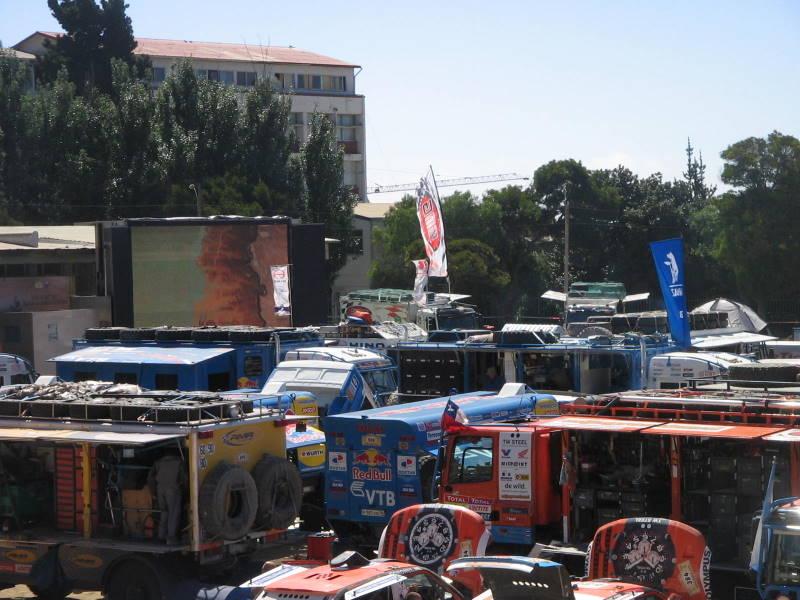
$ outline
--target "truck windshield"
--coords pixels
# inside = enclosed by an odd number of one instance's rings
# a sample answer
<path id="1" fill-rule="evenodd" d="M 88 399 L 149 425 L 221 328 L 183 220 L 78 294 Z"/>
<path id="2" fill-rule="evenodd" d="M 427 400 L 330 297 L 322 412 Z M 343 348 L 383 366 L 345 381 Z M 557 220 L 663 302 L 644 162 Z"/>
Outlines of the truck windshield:
<path id="1" fill-rule="evenodd" d="M 388 369 L 363 372 L 363 377 L 372 390 L 377 394 L 391 393 L 397 391 L 397 383 L 393 367 Z"/>
<path id="2" fill-rule="evenodd" d="M 474 483 L 490 481 L 492 477 L 493 453 L 493 437 L 463 436 L 457 438 L 451 449 L 448 483 Z"/>
<path id="3" fill-rule="evenodd" d="M 775 531 L 771 540 L 769 556 L 770 564 L 768 570 L 770 577 L 769 585 L 800 585 L 800 535 L 789 534 Z"/>

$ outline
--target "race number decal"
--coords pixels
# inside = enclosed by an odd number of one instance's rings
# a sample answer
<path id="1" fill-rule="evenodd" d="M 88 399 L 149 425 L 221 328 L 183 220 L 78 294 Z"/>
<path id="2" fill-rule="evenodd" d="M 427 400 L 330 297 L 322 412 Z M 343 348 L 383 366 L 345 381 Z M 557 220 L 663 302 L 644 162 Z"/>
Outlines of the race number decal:
<path id="1" fill-rule="evenodd" d="M 532 496 L 531 482 L 532 478 L 531 466 L 533 449 L 531 432 L 510 431 L 500 433 L 499 442 L 499 499 L 504 500 L 531 500 Z"/>

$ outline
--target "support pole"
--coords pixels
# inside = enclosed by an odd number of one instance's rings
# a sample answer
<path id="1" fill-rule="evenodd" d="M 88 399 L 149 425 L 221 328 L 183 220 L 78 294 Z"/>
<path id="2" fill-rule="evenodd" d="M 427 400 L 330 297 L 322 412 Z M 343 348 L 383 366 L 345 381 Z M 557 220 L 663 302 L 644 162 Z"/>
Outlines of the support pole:
<path id="1" fill-rule="evenodd" d="M 91 487 L 92 477 L 91 448 L 89 443 L 83 442 L 81 445 L 82 490 L 83 504 L 83 537 L 89 539 L 92 535 L 92 503 L 92 485 Z"/>
<path id="2" fill-rule="evenodd" d="M 567 184 L 565 183 L 562 188 L 564 196 L 564 220 L 565 224 L 564 249 L 564 293 L 565 297 L 564 304 L 564 315 L 563 324 L 566 329 L 567 323 L 568 297 L 570 280 L 569 271 L 569 244 L 570 222 L 570 209 L 569 200 L 567 192 Z"/>
<path id="3" fill-rule="evenodd" d="M 567 477 L 567 481 L 562 482 L 561 491 L 562 527 L 562 540 L 565 544 L 569 543 L 570 533 L 570 485 Z M 562 463 L 569 454 L 569 431 L 565 430 L 561 432 Z"/>
<path id="4" fill-rule="evenodd" d="M 191 537 L 191 546 L 193 551 L 197 552 L 200 548 L 199 500 L 199 473 L 198 475 L 199 463 L 198 432 L 195 431 L 188 436 L 189 448 L 188 472 L 189 478 L 190 525 Z"/>
<path id="5" fill-rule="evenodd" d="M 670 436 L 669 441 L 670 447 L 669 451 L 670 465 L 671 499 L 671 504 L 670 519 L 678 521 L 682 521 L 683 516 L 682 512 L 681 497 L 682 464 L 681 455 L 681 439 L 676 436 Z"/>

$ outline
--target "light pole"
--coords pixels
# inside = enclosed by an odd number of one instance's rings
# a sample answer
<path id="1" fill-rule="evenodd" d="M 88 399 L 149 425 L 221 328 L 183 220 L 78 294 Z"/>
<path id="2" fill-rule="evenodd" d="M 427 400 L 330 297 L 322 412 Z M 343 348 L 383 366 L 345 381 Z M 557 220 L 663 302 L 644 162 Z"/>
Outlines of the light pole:
<path id="1" fill-rule="evenodd" d="M 192 190 L 194 193 L 196 200 L 196 206 L 197 216 L 200 217 L 202 216 L 201 203 L 199 199 L 199 196 L 196 187 L 194 183 L 193 183 L 188 186 L 190 190 Z"/>
<path id="2" fill-rule="evenodd" d="M 562 191 L 564 198 L 564 226 L 565 228 L 564 241 L 564 312 L 563 324 L 566 329 L 567 324 L 568 304 L 569 282 L 569 233 L 570 221 L 569 198 L 567 192 L 567 183 L 562 184 Z"/>

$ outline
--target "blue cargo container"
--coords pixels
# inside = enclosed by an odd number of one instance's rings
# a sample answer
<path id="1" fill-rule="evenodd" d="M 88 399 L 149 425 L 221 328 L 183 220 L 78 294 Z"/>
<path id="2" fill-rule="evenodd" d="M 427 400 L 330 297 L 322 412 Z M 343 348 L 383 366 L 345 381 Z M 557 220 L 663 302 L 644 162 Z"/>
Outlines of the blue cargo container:
<path id="1" fill-rule="evenodd" d="M 535 393 L 523 386 L 511 384 L 498 393 L 476 392 L 332 416 L 323 419 L 328 454 L 325 479 L 326 517 L 341 538 L 370 537 L 383 528 L 390 515 L 396 510 L 433 499 L 436 458 L 441 438 L 441 424 L 442 413 L 449 399 L 454 399 L 471 423 L 501 422 L 539 416 L 555 416 L 559 413 L 556 399 L 551 395 Z"/>
<path id="2" fill-rule="evenodd" d="M 56 363 L 56 375 L 67 381 L 95 380 L 137 384 L 147 389 L 193 391 L 222 391 L 246 388 L 261 389 L 278 362 L 290 351 L 298 348 L 318 346 L 320 342 L 319 334 L 302 330 L 265 331 L 271 338 L 260 341 L 198 340 L 112 340 L 108 339 L 76 340 L 72 352 L 50 359 Z M 207 335 L 210 329 L 195 329 Z"/>

